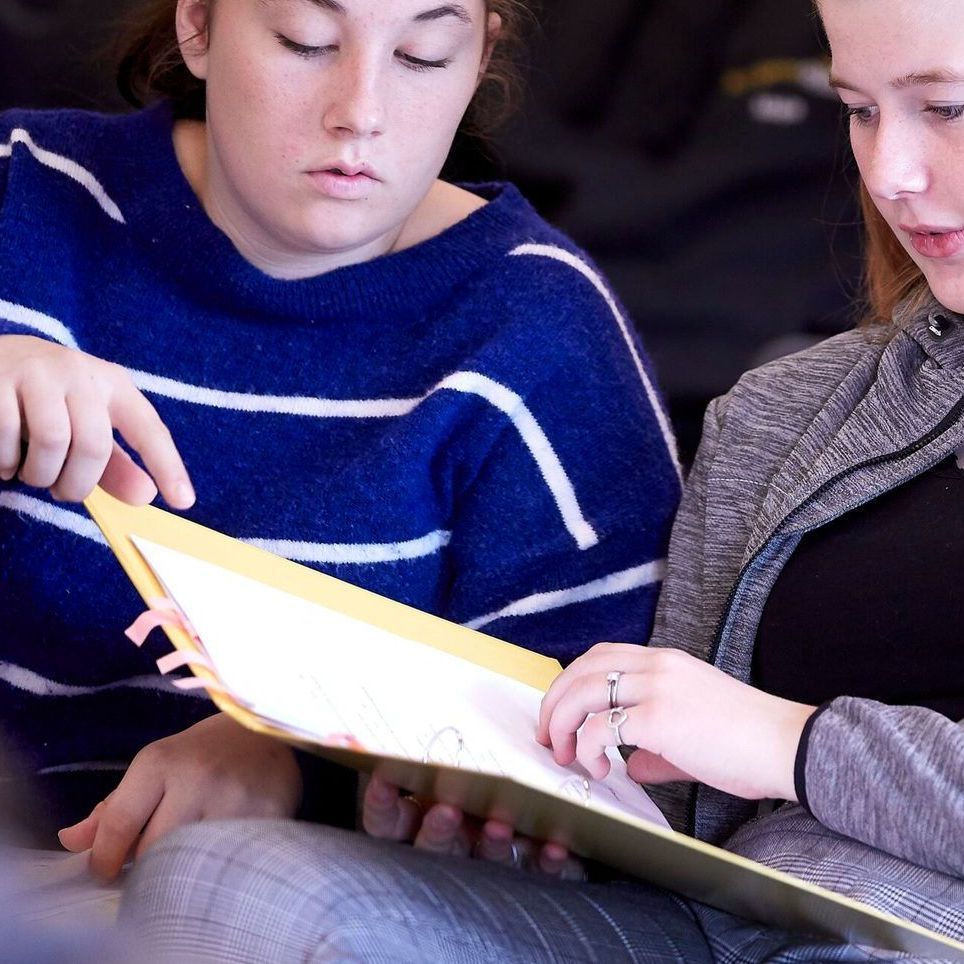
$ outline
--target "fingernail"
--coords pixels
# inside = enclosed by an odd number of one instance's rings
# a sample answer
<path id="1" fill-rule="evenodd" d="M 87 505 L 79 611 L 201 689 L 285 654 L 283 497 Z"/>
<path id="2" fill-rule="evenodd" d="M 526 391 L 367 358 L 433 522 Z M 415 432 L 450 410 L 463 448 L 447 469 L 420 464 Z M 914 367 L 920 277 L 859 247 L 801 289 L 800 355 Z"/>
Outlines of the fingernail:
<path id="1" fill-rule="evenodd" d="M 454 829 L 458 825 L 458 821 L 454 814 L 449 811 L 441 810 L 437 810 L 432 816 L 432 824 L 435 829 L 442 830 Z"/>
<path id="2" fill-rule="evenodd" d="M 566 849 L 557 844 L 545 844 L 543 852 L 544 857 L 554 864 L 560 863 L 564 862 L 567 858 L 568 853 Z"/>
<path id="3" fill-rule="evenodd" d="M 175 489 L 175 494 L 177 499 L 178 505 L 184 508 L 188 508 L 192 506 L 196 500 L 196 496 L 193 487 L 187 482 L 180 482 Z"/>

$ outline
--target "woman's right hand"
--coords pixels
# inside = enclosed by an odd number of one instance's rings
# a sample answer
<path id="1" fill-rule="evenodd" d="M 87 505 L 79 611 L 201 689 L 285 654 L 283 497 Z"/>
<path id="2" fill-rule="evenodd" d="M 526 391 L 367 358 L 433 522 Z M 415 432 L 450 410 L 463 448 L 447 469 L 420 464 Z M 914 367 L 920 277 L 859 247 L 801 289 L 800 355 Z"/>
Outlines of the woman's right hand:
<path id="1" fill-rule="evenodd" d="M 556 843 L 539 843 L 517 835 L 512 825 L 491 819 L 474 827 L 455 806 L 436 803 L 424 808 L 416 799 L 400 793 L 399 788 L 373 775 L 364 790 L 362 820 L 364 830 L 374 837 L 412 843 L 417 848 L 441 854 L 476 858 L 502 864 L 536 870 L 546 875 L 569 880 L 585 880 L 585 868 L 578 858 L 571 856 L 566 847 Z"/>
<path id="2" fill-rule="evenodd" d="M 189 509 L 195 498 L 189 476 L 169 432 L 152 405 L 136 387 L 127 371 L 120 366 L 33 336 L 0 335 L 0 480 L 9 481 L 17 475 L 28 486 L 49 489 L 56 500 L 83 501 L 98 484 L 115 496 L 133 505 L 151 502 L 159 490 L 167 503 L 174 508 Z M 139 467 L 114 440 L 115 428 L 140 456 L 147 471 Z M 21 463 L 22 443 L 26 444 L 26 454 Z"/>

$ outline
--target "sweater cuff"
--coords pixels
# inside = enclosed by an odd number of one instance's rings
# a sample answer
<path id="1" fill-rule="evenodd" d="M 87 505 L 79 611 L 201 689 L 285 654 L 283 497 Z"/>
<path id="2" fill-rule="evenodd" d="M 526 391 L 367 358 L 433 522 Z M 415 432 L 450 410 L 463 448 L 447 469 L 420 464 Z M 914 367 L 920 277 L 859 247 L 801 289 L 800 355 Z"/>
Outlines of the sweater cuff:
<path id="1" fill-rule="evenodd" d="M 799 803 L 812 817 L 813 815 L 808 802 L 806 791 L 806 765 L 808 748 L 811 732 L 816 721 L 831 705 L 832 701 L 828 701 L 816 709 L 807 720 L 802 730 L 796 754 L 794 768 L 794 784 L 796 796 Z"/>

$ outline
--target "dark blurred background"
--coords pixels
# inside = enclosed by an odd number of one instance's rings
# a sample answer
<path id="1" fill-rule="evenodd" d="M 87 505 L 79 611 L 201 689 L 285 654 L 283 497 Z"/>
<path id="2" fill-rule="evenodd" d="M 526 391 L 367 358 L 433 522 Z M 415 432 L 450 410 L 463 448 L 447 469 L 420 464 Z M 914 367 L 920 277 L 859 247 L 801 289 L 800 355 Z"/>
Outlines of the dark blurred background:
<path id="1" fill-rule="evenodd" d="M 827 85 L 827 51 L 809 0 L 544 0 L 531 49 L 527 94 L 512 122 L 487 144 L 461 137 L 449 167 L 449 176 L 468 179 L 507 177 L 516 181 L 541 212 L 591 252 L 627 306 L 655 362 L 686 459 L 693 455 L 706 402 L 726 389 L 749 367 L 843 329 L 854 322 L 860 247 L 853 172 L 839 107 Z M 0 106 L 121 107 L 103 51 L 112 25 L 133 0 L 0 0 Z"/>

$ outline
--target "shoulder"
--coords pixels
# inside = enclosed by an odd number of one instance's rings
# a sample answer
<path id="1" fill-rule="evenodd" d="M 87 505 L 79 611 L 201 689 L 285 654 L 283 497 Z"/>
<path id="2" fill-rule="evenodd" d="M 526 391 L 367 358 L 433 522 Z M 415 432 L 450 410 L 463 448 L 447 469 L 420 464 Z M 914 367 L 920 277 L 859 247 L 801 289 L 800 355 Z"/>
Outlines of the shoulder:
<path id="1" fill-rule="evenodd" d="M 834 399 L 844 407 L 852 409 L 875 381 L 881 358 L 903 336 L 883 333 L 879 330 L 860 328 L 827 339 L 803 351 L 778 359 L 744 374 L 730 391 L 713 403 L 713 410 L 719 419 L 752 421 L 762 418 L 771 422 L 778 418 L 785 424 L 798 421 L 805 425 Z"/>
<path id="2" fill-rule="evenodd" d="M 540 328 L 555 335 L 566 332 L 597 338 L 601 322 L 605 322 L 607 330 L 615 333 L 624 325 L 628 327 L 628 317 L 612 287 L 592 258 L 571 239 L 544 219 L 512 184 L 478 185 L 472 189 L 491 197 L 484 213 L 495 227 L 492 237 L 494 257 L 482 282 L 498 289 L 499 299 L 527 318 L 532 328 Z"/>
<path id="3" fill-rule="evenodd" d="M 81 110 L 13 110 L 0 111 L 0 144 L 11 145 L 21 144 L 28 148 L 35 147 L 48 150 L 88 149 L 113 131 L 118 131 L 130 122 L 131 115 L 113 115 Z"/>
<path id="4" fill-rule="evenodd" d="M 10 205 L 19 203 L 36 208 L 41 199 L 62 218 L 75 211 L 86 215 L 91 198 L 114 220 L 123 222 L 123 218 L 114 199 L 118 187 L 134 182 L 143 172 L 145 152 L 152 153 L 148 145 L 159 143 L 165 127 L 170 128 L 171 121 L 162 107 L 129 114 L 108 114 L 77 110 L 31 111 L 15 110 L 0 113 L 0 154 L 7 158 L 1 184 L 5 214 L 11 214 Z"/>

